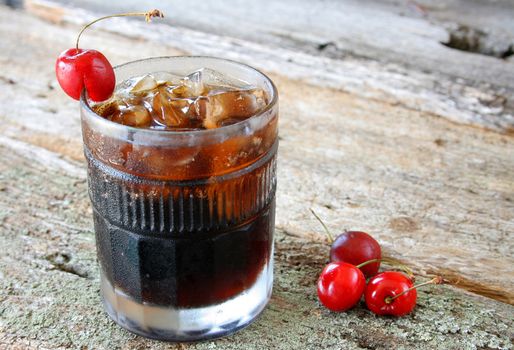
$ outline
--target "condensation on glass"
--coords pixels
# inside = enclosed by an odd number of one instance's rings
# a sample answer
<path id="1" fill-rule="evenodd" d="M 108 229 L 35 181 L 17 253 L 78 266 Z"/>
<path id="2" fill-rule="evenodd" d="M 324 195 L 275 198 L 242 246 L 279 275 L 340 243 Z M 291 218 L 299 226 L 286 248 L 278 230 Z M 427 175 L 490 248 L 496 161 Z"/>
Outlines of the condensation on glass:
<path id="1" fill-rule="evenodd" d="M 146 337 L 176 341 L 200 340 L 229 334 L 247 325 L 263 310 L 271 295 L 273 275 L 273 239 L 275 206 L 278 98 L 274 85 L 266 76 L 249 66 L 226 60 L 204 57 L 162 57 L 132 62 L 115 68 L 118 81 L 157 71 L 167 71 L 184 76 L 193 71 L 206 67 L 247 82 L 266 91 L 270 102 L 264 110 L 241 122 L 215 129 L 187 131 L 164 131 L 132 128 L 104 119 L 94 113 L 83 95 L 81 109 L 84 149 L 88 164 L 89 193 L 92 202 L 98 255 L 101 271 L 101 291 L 105 309 L 112 319 L 126 329 Z"/>

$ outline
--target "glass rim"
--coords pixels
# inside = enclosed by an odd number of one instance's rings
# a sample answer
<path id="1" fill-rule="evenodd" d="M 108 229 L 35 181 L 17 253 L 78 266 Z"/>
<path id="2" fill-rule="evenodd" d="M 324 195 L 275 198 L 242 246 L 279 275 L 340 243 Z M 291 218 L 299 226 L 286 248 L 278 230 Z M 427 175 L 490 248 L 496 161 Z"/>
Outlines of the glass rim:
<path id="1" fill-rule="evenodd" d="M 115 71 L 120 68 L 133 64 L 141 63 L 146 61 L 166 59 L 205 59 L 229 62 L 234 65 L 241 66 L 263 77 L 270 85 L 272 94 L 272 98 L 265 108 L 248 118 L 233 124 L 211 129 L 203 129 L 183 131 L 164 130 L 145 128 L 139 128 L 114 122 L 102 117 L 95 112 L 90 106 L 87 99 L 87 92 L 85 88 L 82 90 L 80 98 L 80 107 L 100 125 L 112 130 L 142 134 L 140 133 L 157 136 L 177 136 L 181 138 L 191 136 L 213 136 L 219 134 L 230 134 L 245 127 L 245 125 L 268 114 L 276 105 L 278 101 L 278 91 L 272 80 L 265 74 L 258 69 L 244 63 L 229 59 L 212 56 L 192 55 L 185 55 L 181 56 L 156 56 L 144 58 L 127 62 L 113 67 Z"/>

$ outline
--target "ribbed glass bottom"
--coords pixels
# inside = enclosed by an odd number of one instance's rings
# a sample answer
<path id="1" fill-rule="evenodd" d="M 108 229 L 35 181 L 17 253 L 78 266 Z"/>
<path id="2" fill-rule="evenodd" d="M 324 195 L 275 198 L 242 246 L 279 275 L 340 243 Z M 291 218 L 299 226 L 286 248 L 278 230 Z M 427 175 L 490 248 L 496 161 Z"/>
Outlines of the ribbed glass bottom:
<path id="1" fill-rule="evenodd" d="M 270 264 L 265 266 L 252 286 L 235 297 L 217 305 L 212 305 L 204 307 L 183 309 L 138 303 L 110 283 L 101 270 L 101 292 L 105 310 L 114 321 L 125 329 L 142 336 L 154 339 L 179 342 L 205 340 L 225 336 L 245 327 L 251 323 L 263 310 L 271 297 L 273 276 L 272 259 Z"/>

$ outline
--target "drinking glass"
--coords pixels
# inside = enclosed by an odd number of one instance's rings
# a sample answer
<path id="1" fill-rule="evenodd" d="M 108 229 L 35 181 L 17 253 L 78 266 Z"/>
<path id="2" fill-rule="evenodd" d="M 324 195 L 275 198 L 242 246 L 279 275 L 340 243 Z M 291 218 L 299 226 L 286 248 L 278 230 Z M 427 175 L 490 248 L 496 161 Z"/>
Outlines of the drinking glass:
<path id="1" fill-rule="evenodd" d="M 183 77 L 201 68 L 208 68 L 229 77 L 236 78 L 265 91 L 269 102 L 263 110 L 245 120 L 215 129 L 178 131 L 143 129 L 118 124 L 103 118 L 93 111 L 84 92 L 81 99 L 81 116 L 85 155 L 88 163 L 88 187 L 92 204 L 98 257 L 100 267 L 101 293 L 105 310 L 116 323 L 133 332 L 149 338 L 176 341 L 188 341 L 212 338 L 229 334 L 247 325 L 259 315 L 271 297 L 273 276 L 273 238 L 275 209 L 278 102 L 277 90 L 269 78 L 250 66 L 220 58 L 187 56 L 151 58 L 127 63 L 115 68 L 118 83 L 130 78 L 164 70 Z"/>

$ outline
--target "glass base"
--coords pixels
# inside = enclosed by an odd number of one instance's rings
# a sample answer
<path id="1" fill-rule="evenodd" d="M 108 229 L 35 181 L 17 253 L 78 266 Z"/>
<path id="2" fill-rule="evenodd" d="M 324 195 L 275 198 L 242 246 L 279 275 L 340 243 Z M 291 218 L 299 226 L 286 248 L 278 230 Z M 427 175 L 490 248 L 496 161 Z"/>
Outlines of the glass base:
<path id="1" fill-rule="evenodd" d="M 110 283 L 101 271 L 101 292 L 105 311 L 120 326 L 132 332 L 145 337 L 154 339 L 179 342 L 195 341 L 216 338 L 228 335 L 250 324 L 263 310 L 271 297 L 272 287 L 272 268 L 271 264 L 263 269 L 253 286 L 237 296 L 220 304 L 203 307 L 182 309 L 153 305 L 142 304 L 135 301 Z"/>

